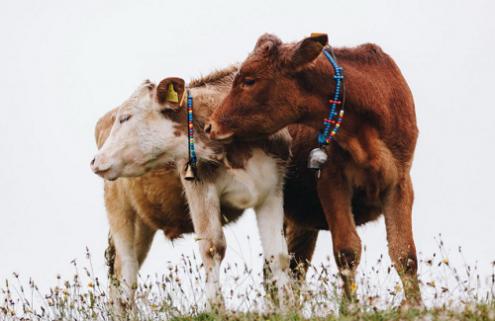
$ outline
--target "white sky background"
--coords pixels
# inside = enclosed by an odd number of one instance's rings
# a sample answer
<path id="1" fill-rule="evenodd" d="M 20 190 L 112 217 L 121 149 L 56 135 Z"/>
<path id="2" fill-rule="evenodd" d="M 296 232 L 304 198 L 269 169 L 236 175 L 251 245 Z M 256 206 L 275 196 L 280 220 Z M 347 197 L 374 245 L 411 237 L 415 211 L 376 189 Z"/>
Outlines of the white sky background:
<path id="1" fill-rule="evenodd" d="M 414 232 L 418 250 L 428 256 L 438 250 L 434 237 L 440 233 L 454 257 L 458 245 L 462 245 L 467 262 L 476 263 L 486 273 L 495 257 L 495 215 L 493 207 L 495 175 L 493 77 L 495 73 L 494 1 L 293 1 L 172 1 L 61 1 L 4 1 L 0 5 L 0 263 L 0 281 L 17 271 L 25 277 L 31 276 L 43 287 L 54 284 L 55 274 L 69 275 L 72 270 L 70 259 L 84 257 L 84 246 L 90 247 L 98 274 L 105 271 L 102 257 L 108 229 L 103 202 L 102 180 L 90 172 L 89 163 L 96 149 L 93 132 L 98 118 L 128 97 L 139 83 L 147 78 L 157 81 L 169 76 L 180 76 L 187 79 L 244 59 L 262 33 L 271 31 L 287 41 L 298 40 L 313 31 L 328 32 L 332 46 L 350 46 L 366 42 L 376 42 L 395 59 L 409 83 L 415 97 L 420 135 L 413 172 L 416 195 L 414 211 Z M 228 244 L 227 260 L 244 260 L 260 269 L 256 253 L 260 251 L 254 218 L 251 214 L 227 230 Z M 171 245 L 159 234 L 144 267 L 144 273 L 160 272 L 167 260 L 178 261 L 180 252 L 190 253 L 196 246 L 190 236 Z M 381 254 L 387 255 L 384 224 L 381 220 L 359 229 L 370 263 Z M 321 234 L 314 262 L 321 262 L 332 251 L 328 231 Z M 250 244 L 245 241 L 247 233 L 252 235 Z"/>

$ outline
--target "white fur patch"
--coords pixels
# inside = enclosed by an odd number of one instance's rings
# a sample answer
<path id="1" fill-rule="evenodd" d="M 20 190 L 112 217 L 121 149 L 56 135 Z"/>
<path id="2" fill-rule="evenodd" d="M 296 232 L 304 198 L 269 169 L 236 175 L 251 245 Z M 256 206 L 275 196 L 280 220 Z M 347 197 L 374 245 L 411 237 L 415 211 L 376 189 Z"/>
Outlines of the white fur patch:
<path id="1" fill-rule="evenodd" d="M 277 162 L 271 157 L 261 150 L 255 149 L 252 156 L 248 161 L 244 169 L 227 169 L 223 174 L 216 184 L 221 196 L 221 202 L 232 207 L 240 209 L 254 208 L 263 202 L 266 196 L 271 193 L 276 189 L 279 188 L 281 177 L 279 177 L 279 172 Z"/>

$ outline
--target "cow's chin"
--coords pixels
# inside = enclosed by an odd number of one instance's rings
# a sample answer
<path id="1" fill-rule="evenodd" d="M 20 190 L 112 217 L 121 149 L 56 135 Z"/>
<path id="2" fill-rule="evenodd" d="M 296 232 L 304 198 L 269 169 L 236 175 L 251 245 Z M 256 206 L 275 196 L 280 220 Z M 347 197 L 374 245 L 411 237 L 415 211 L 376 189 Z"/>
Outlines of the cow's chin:
<path id="1" fill-rule="evenodd" d="M 122 177 L 121 173 L 118 172 L 120 171 L 117 171 L 112 167 L 104 171 L 98 173 L 99 176 L 108 181 L 114 181 L 120 177 Z"/>
<path id="2" fill-rule="evenodd" d="M 231 143 L 234 141 L 249 142 L 255 142 L 260 140 L 264 140 L 277 133 L 278 131 L 273 132 L 273 134 L 271 133 L 263 133 L 252 131 L 254 132 L 250 132 L 236 133 L 232 136 L 230 138 L 228 142 Z"/>
<path id="3" fill-rule="evenodd" d="M 117 180 L 120 176 L 116 175 L 110 175 L 106 177 L 104 177 L 104 178 L 109 181 L 113 181 Z"/>
<path id="4" fill-rule="evenodd" d="M 235 137 L 234 135 L 230 133 L 231 134 L 215 136 L 213 140 L 219 143 L 224 144 L 228 144 L 232 143 Z"/>
<path id="5" fill-rule="evenodd" d="M 261 126 L 254 127 L 250 127 L 243 130 L 236 131 L 233 136 L 235 140 L 244 141 L 254 141 L 263 140 L 268 138 L 276 134 L 286 126 L 279 126 L 277 123 L 272 126 L 268 127 L 259 125 Z"/>
<path id="6" fill-rule="evenodd" d="M 129 178 L 138 177 L 144 175 L 149 169 L 143 166 L 138 166 L 132 165 L 130 166 L 126 165 L 121 166 L 117 166 L 109 168 L 108 170 L 99 174 L 102 177 L 106 180 L 110 181 L 114 181 L 120 178 Z"/>

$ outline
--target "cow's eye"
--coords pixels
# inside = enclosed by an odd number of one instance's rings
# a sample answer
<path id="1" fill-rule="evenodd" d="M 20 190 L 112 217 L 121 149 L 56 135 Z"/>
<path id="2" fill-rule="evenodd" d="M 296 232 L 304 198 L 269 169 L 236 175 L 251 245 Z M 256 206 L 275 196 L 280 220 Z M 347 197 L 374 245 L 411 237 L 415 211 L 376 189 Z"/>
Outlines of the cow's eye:
<path id="1" fill-rule="evenodd" d="M 132 116 L 133 115 L 128 114 L 126 115 L 122 115 L 119 120 L 120 124 L 121 124 L 129 120 Z"/>
<path id="2" fill-rule="evenodd" d="M 251 77 L 247 77 L 243 79 L 243 84 L 247 86 L 251 86 L 255 83 L 255 79 Z"/>

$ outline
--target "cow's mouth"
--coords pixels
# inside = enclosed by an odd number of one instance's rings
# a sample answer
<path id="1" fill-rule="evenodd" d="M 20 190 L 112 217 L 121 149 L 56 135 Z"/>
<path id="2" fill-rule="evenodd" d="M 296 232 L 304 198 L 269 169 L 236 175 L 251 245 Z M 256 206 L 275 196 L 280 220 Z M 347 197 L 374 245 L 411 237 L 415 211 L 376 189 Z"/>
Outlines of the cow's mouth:
<path id="1" fill-rule="evenodd" d="M 115 181 L 119 176 L 113 170 L 111 166 L 110 168 L 103 170 L 95 172 L 96 174 L 100 176 L 106 180 L 111 181 Z"/>

